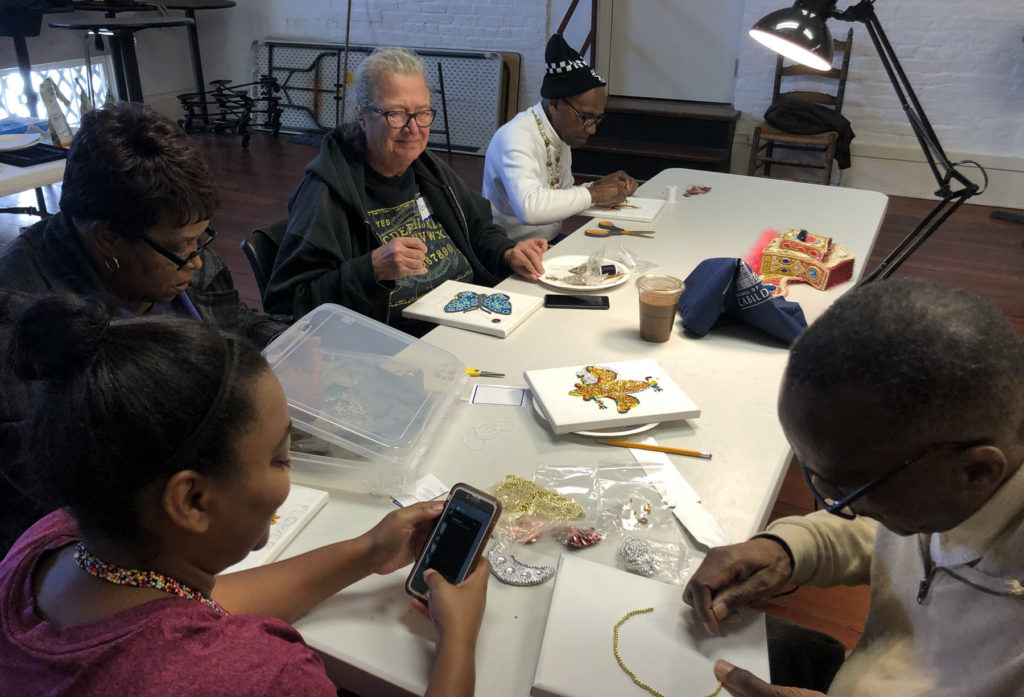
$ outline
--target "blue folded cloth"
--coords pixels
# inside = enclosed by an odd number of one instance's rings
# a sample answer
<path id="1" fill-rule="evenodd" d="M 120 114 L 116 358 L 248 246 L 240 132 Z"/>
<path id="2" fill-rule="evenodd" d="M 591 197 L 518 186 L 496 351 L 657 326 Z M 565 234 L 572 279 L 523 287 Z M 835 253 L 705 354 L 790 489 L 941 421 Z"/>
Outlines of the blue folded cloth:
<path id="1" fill-rule="evenodd" d="M 702 337 L 714 327 L 737 321 L 755 326 L 789 344 L 808 326 L 800 305 L 780 297 L 771 297 L 771 287 L 766 286 L 747 263 L 738 258 L 713 258 L 702 261 L 685 279 L 685 289 L 679 300 L 678 309 L 683 321 L 684 328 Z"/>

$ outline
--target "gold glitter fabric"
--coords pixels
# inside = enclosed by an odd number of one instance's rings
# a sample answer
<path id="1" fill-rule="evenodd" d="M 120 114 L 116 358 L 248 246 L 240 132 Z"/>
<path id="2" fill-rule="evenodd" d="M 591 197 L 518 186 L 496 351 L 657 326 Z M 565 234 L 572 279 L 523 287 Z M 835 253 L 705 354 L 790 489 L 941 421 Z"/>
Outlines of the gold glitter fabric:
<path id="1" fill-rule="evenodd" d="M 561 521 L 575 520 L 585 515 L 584 509 L 574 501 L 556 492 L 541 486 L 532 481 L 509 473 L 495 489 L 494 494 L 501 502 L 504 510 L 514 518 L 529 514 L 544 517 L 550 520 Z"/>
<path id="2" fill-rule="evenodd" d="M 575 389 L 569 392 L 569 396 L 580 397 L 585 401 L 595 401 L 601 410 L 607 408 L 601 398 L 606 398 L 615 401 L 618 414 L 623 414 L 639 404 L 639 400 L 631 395 L 652 388 L 656 391 L 661 391 L 656 380 L 651 379 L 643 380 L 619 380 L 616 371 L 596 366 L 588 366 L 576 376 L 581 380 L 574 384 Z"/>

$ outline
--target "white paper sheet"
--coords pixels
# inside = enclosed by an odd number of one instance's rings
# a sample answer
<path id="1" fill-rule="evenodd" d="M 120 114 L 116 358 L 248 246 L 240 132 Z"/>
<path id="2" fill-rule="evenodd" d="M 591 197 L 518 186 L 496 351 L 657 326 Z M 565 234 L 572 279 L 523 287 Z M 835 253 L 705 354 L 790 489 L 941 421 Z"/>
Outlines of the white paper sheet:
<path id="1" fill-rule="evenodd" d="M 480 405 L 489 405 L 522 407 L 525 403 L 528 392 L 526 388 L 501 385 L 485 384 L 478 384 L 473 387 L 469 403 Z"/>
<path id="2" fill-rule="evenodd" d="M 653 606 L 654 612 L 635 616 L 620 628 L 619 652 L 626 664 L 640 679 L 666 695 L 704 695 L 716 686 L 712 665 L 719 657 L 769 679 L 764 615 L 752 610 L 745 611 L 740 623 L 723 625 L 721 637 L 708 637 L 700 625 L 687 620 L 688 609 L 681 600 L 682 589 L 563 553 L 559 565 L 531 694 L 537 697 L 593 697 L 597 695 L 645 695 L 618 666 L 612 650 L 613 626 L 629 611 Z"/>
<path id="3" fill-rule="evenodd" d="M 661 211 L 665 203 L 665 199 L 656 199 L 633 197 L 628 197 L 625 202 L 626 207 L 615 209 L 610 209 L 606 206 L 600 205 L 594 205 L 583 211 L 580 215 L 612 220 L 625 221 L 653 222 Z"/>

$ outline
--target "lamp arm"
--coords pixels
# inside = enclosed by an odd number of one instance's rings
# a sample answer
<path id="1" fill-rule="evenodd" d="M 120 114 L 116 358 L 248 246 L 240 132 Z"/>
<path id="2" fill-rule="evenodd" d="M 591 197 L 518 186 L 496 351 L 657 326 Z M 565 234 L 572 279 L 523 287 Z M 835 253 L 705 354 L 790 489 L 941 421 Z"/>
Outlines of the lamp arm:
<path id="1" fill-rule="evenodd" d="M 874 0 L 863 0 L 843 11 L 832 9 L 829 15 L 842 21 L 861 22 L 865 25 L 874 46 L 939 187 L 934 194 L 940 198 L 937 205 L 899 245 L 895 248 L 877 268 L 861 280 L 859 285 L 889 277 L 961 204 L 981 191 L 981 187 L 957 169 L 955 164 L 949 161 L 874 11 Z M 960 186 L 954 190 L 954 181 Z"/>
<path id="2" fill-rule="evenodd" d="M 881 25 L 874 10 L 874 0 L 863 0 L 843 11 L 833 10 L 831 16 L 839 20 L 864 23 L 886 73 L 939 186 L 936 195 L 942 197 L 954 193 L 949 189 L 953 179 L 966 188 L 974 188 L 976 194 L 979 187 L 955 167 L 947 157 Z"/>

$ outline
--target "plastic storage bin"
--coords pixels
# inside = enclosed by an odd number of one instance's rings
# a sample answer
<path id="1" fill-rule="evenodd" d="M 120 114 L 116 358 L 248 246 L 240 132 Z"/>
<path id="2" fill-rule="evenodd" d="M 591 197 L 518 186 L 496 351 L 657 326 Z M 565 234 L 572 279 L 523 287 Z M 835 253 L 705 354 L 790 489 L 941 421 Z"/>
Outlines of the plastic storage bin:
<path id="1" fill-rule="evenodd" d="M 285 389 L 293 423 L 292 449 L 293 471 L 299 481 L 316 486 L 384 496 L 412 488 L 422 459 L 443 416 L 466 381 L 464 365 L 451 354 L 344 307 L 326 303 L 304 316 L 265 348 L 263 354 Z"/>

